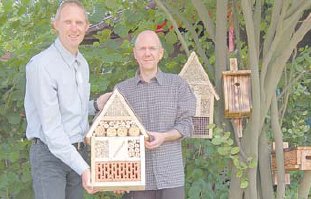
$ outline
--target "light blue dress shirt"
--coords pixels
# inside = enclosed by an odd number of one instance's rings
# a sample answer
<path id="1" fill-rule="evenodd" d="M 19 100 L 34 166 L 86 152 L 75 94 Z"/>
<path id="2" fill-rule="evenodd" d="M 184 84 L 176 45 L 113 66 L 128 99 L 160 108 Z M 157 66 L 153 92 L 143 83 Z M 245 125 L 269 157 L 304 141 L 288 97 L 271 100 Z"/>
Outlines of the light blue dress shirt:
<path id="1" fill-rule="evenodd" d="M 56 39 L 54 43 L 48 48 L 32 58 L 26 67 L 26 91 L 24 104 L 27 121 L 26 135 L 28 139 L 38 138 L 45 143 L 53 154 L 69 166 L 80 175 L 89 167 L 71 143 L 82 142 L 87 131 L 89 127 L 88 120 L 88 115 L 94 113 L 93 101 L 89 101 L 90 92 L 89 73 L 89 66 L 83 56 L 79 52 L 76 57 L 64 48 L 59 39 Z"/>

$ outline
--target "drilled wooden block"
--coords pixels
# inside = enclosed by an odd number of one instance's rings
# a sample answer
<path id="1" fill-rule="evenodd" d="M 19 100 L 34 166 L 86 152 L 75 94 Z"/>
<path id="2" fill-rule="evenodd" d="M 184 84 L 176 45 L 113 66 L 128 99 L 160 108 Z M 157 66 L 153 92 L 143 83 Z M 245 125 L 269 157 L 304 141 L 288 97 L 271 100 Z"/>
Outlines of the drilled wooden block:
<path id="1" fill-rule="evenodd" d="M 212 138 L 212 133 L 208 127 L 210 121 L 209 117 L 193 117 L 192 122 L 193 120 L 194 130 L 192 133 L 191 137 L 196 138 Z"/>

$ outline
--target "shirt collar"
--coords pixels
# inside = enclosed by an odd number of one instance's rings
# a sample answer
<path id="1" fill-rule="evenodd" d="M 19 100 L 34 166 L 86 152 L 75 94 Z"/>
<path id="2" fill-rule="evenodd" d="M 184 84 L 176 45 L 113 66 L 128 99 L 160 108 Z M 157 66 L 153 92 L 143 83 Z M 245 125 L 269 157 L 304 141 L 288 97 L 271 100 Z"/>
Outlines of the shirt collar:
<path id="1" fill-rule="evenodd" d="M 163 85 L 164 84 L 164 80 L 163 73 L 158 67 L 158 71 L 155 77 L 151 79 L 151 83 L 153 81 L 158 82 L 159 85 Z M 141 71 L 137 70 L 134 78 L 137 86 L 140 83 L 142 83 L 146 81 L 142 80 L 139 74 L 141 73 L 139 72 Z"/>
<path id="2" fill-rule="evenodd" d="M 77 63 L 82 63 L 82 55 L 78 50 L 77 56 L 75 56 L 66 49 L 62 44 L 59 38 L 57 38 L 54 43 L 56 49 L 61 55 L 65 62 L 70 66 L 72 66 L 75 61 L 79 62 Z"/>

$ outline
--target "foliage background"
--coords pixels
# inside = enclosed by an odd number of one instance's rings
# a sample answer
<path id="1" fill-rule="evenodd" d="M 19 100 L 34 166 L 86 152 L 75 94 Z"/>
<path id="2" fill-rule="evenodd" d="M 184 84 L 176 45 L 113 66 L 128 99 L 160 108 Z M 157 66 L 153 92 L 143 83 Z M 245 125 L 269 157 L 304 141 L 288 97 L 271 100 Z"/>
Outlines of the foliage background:
<path id="1" fill-rule="evenodd" d="M 0 61 L 0 157 L 0 198 L 32 198 L 30 169 L 28 157 L 28 151 L 31 143 L 25 138 L 25 131 L 26 123 L 23 106 L 25 79 L 25 66 L 31 57 L 50 45 L 55 38 L 55 34 L 50 25 L 50 21 L 60 1 L 47 0 L 43 1 L 23 0 L 8 0 L 0 2 L 0 58 L 9 52 L 11 59 Z M 136 34 L 145 29 L 154 29 L 166 19 L 166 15 L 159 9 L 146 9 L 147 1 L 124 1 L 120 0 L 110 1 L 93 0 L 84 2 L 90 14 L 90 23 L 97 23 L 103 19 L 111 27 L 97 33 L 96 37 L 98 41 L 92 44 L 85 44 L 80 49 L 90 64 L 91 93 L 93 98 L 104 92 L 111 91 L 116 83 L 134 75 L 136 67 L 132 54 L 133 41 Z M 204 198 L 228 198 L 231 167 L 235 165 L 245 169 L 250 165 L 235 164 L 234 157 L 238 152 L 230 133 L 224 131 L 222 127 L 215 127 L 213 140 L 206 140 L 188 139 L 184 143 L 186 182 L 186 190 L 187 198 L 195 199 Z M 302 47 L 292 59 L 279 86 L 279 104 L 286 102 L 283 126 L 284 140 L 290 142 L 293 146 L 306 145 L 311 145 L 310 128 L 310 112 L 311 64 L 310 49 L 307 45 Z M 165 33 L 159 33 L 165 49 L 165 56 L 159 65 L 163 71 L 178 73 L 187 59 L 175 32 L 171 30 L 171 25 L 169 21 L 167 25 L 163 28 Z M 175 7 L 181 8 L 180 12 L 189 19 L 193 27 L 200 36 L 199 41 L 202 45 L 210 62 L 204 64 L 205 69 L 210 73 L 207 68 L 215 64 L 214 45 L 204 30 L 189 1 L 173 1 Z M 286 191 L 286 198 L 296 198 L 298 184 L 303 174 L 295 171 L 291 176 L 291 182 Z M 182 32 L 190 50 L 197 50 L 189 31 Z M 85 194 L 85 198 L 119 198 L 111 193 L 100 193 L 93 196 Z M 285 74 L 304 74 L 288 88 L 288 82 L 291 82 Z M 247 48 L 242 44 L 240 53 L 246 65 Z M 215 1 L 204 1 L 210 10 L 215 10 Z M 182 21 L 178 20 L 181 29 L 187 30 Z M 267 12 L 269 12 L 269 4 L 267 4 Z M 264 30 L 266 24 L 262 24 Z M 118 14 L 122 10 L 122 15 Z"/>

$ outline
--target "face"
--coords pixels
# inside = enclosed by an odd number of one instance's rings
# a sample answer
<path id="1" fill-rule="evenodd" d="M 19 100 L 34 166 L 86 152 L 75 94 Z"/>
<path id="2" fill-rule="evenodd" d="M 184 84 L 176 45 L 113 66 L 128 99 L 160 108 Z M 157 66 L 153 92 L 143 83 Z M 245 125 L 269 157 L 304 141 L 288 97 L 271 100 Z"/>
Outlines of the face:
<path id="1" fill-rule="evenodd" d="M 139 65 L 141 71 L 156 71 L 157 69 L 158 62 L 162 59 L 163 55 L 163 49 L 161 46 L 160 41 L 156 34 L 157 33 L 155 33 L 151 31 L 145 31 L 147 32 L 143 32 L 138 36 L 137 41 L 135 45 L 134 52 L 134 56 Z"/>
<path id="2" fill-rule="evenodd" d="M 58 31 L 58 35 L 63 46 L 69 51 L 74 54 L 78 53 L 78 48 L 81 42 L 83 41 L 84 37 L 89 25 L 88 23 L 83 9 L 74 4 L 69 4 L 64 6 L 61 11 L 59 16 L 53 23 L 54 28 Z"/>

